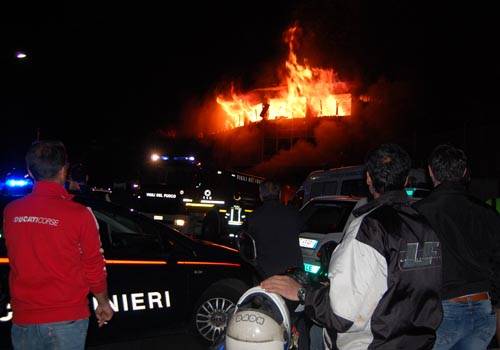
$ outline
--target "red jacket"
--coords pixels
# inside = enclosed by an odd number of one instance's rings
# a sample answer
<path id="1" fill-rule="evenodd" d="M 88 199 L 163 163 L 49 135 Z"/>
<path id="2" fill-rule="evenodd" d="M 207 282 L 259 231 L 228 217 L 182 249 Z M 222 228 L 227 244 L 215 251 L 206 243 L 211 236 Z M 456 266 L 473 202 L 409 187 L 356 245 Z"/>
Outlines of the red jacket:
<path id="1" fill-rule="evenodd" d="M 33 192 L 25 197 L 9 204 L 4 210 L 4 230 L 10 266 L 10 274 L 9 278 L 11 301 L 13 312 L 13 324 L 35 324 L 75 320 L 89 317 L 88 292 L 99 293 L 106 290 L 106 275 L 104 258 L 100 252 L 100 241 L 96 219 L 90 209 L 71 200 L 72 196 L 58 183 L 47 181 L 38 181 L 35 186 Z"/>

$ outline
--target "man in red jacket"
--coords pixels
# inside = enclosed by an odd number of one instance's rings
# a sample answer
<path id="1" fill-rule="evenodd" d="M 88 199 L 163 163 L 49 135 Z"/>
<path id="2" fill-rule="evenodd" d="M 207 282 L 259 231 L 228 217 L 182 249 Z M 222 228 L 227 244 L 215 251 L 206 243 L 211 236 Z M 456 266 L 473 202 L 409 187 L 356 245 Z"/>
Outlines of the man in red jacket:
<path id="1" fill-rule="evenodd" d="M 88 326 L 89 308 L 88 296 L 89 290 L 98 300 L 96 315 L 100 327 L 113 317 L 107 293 L 105 262 L 100 250 L 100 241 L 96 219 L 90 209 L 72 201 L 72 197 L 64 188 L 67 170 L 67 157 L 64 145 L 57 141 L 41 141 L 32 145 L 26 156 L 27 168 L 35 183 L 33 192 L 25 197 L 9 204 L 4 210 L 4 230 L 10 266 L 9 285 L 13 312 L 12 341 L 14 349 L 84 349 Z"/>

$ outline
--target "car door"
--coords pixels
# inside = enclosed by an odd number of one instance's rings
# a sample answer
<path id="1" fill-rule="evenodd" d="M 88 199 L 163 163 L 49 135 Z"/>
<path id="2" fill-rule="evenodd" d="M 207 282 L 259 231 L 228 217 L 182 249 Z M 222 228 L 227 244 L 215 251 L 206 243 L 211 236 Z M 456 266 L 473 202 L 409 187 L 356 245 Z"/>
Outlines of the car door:
<path id="1" fill-rule="evenodd" d="M 105 257 L 108 276 L 108 288 L 111 302 L 115 312 L 114 318 L 106 327 L 106 331 L 99 330 L 95 332 L 97 340 L 101 337 L 107 337 L 125 339 L 147 334 L 153 334 L 158 331 L 179 328 L 182 324 L 181 320 L 186 311 L 187 303 L 187 277 L 171 258 L 175 256 L 176 244 L 172 241 L 164 238 L 161 231 L 163 227 L 142 216 L 100 208 L 94 208 L 94 213 L 98 222 Z"/>
<path id="2" fill-rule="evenodd" d="M 304 226 L 299 238 L 299 242 L 302 251 L 306 272 L 316 273 L 319 271 L 320 263 L 317 253 L 323 244 L 330 241 L 334 241 L 338 243 L 342 239 L 344 226 L 355 203 L 354 201 L 314 201 L 301 210 Z"/>

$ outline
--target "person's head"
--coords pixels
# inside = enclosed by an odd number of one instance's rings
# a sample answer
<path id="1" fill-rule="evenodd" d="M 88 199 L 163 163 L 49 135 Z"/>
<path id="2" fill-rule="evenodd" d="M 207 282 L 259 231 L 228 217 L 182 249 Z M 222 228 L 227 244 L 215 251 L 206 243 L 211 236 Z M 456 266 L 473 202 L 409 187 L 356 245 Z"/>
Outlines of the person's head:
<path id="1" fill-rule="evenodd" d="M 368 154 L 365 164 L 367 175 L 367 183 L 370 191 L 375 198 L 387 192 L 395 190 L 403 190 L 411 167 L 411 159 L 407 152 L 398 145 L 394 144 L 383 144 L 377 149 Z"/>
<path id="2" fill-rule="evenodd" d="M 279 200 L 280 196 L 280 187 L 277 183 L 270 181 L 263 181 L 259 186 L 259 191 L 260 197 L 262 201 L 275 200 Z"/>
<path id="3" fill-rule="evenodd" d="M 64 184 L 66 178 L 67 168 L 67 156 L 65 147 L 63 143 L 59 141 L 37 141 L 31 145 L 26 155 L 26 163 L 29 174 L 36 181 L 47 180 Z"/>
<path id="4" fill-rule="evenodd" d="M 71 166 L 69 172 L 69 179 L 81 185 L 87 183 L 88 181 L 88 175 L 86 167 L 81 163 L 76 163 Z"/>
<path id="5" fill-rule="evenodd" d="M 428 160 L 429 173 L 434 184 L 436 186 L 444 182 L 459 183 L 464 183 L 467 181 L 468 171 L 467 156 L 462 150 L 449 145 L 438 145 L 432 152 Z"/>

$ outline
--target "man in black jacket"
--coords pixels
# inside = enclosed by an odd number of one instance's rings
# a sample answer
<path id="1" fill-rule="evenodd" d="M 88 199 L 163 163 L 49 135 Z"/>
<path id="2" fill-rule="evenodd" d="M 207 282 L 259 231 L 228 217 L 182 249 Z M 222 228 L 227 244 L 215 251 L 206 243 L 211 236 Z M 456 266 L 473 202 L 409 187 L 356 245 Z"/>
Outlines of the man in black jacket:
<path id="1" fill-rule="evenodd" d="M 429 196 L 414 206 L 425 216 L 438 235 L 442 244 L 443 264 L 443 286 L 442 291 L 444 318 L 438 330 L 435 349 L 485 349 L 495 333 L 495 314 L 492 309 L 491 296 L 492 288 L 500 288 L 500 217 L 491 207 L 470 195 L 466 189 L 468 174 L 467 157 L 462 150 L 446 145 L 441 145 L 434 150 L 429 159 L 429 171 L 435 187 Z"/>
<path id="2" fill-rule="evenodd" d="M 256 243 L 257 253 L 257 267 L 263 278 L 266 278 L 273 275 L 285 273 L 290 268 L 303 268 L 302 256 L 299 244 L 299 235 L 301 227 L 301 221 L 298 212 L 294 209 L 286 206 L 280 202 L 280 187 L 275 183 L 270 181 L 266 181 L 259 185 L 260 197 L 263 203 L 253 214 L 248 221 L 248 232 L 254 239 Z"/>
<path id="3" fill-rule="evenodd" d="M 366 164 L 368 186 L 375 199 L 354 211 L 355 218 L 350 225 L 342 241 L 332 254 L 329 269 L 330 284 L 326 286 L 302 286 L 289 276 L 274 276 L 260 284 L 265 290 L 278 293 L 288 299 L 303 301 L 306 314 L 325 329 L 324 336 L 328 349 L 358 350 L 363 349 L 431 349 L 435 340 L 435 332 L 442 318 L 439 296 L 441 284 L 441 261 L 440 244 L 434 231 L 430 228 L 425 219 L 412 208 L 410 200 L 403 190 L 410 168 L 410 159 L 407 153 L 396 144 L 383 145 L 368 156 Z"/>

